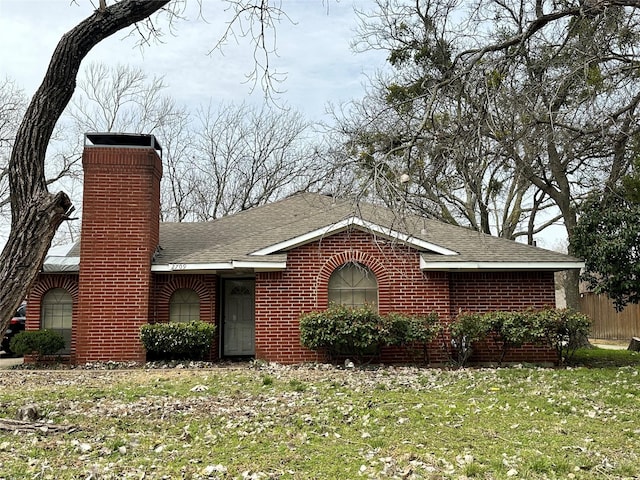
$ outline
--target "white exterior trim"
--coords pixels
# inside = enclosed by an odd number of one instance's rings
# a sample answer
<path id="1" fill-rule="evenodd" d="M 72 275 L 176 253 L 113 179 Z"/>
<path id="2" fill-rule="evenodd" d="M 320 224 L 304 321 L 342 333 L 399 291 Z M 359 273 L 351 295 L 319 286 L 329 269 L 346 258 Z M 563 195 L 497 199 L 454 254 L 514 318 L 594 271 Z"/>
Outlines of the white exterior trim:
<path id="1" fill-rule="evenodd" d="M 151 272 L 184 272 L 224 270 L 245 269 L 252 269 L 255 271 L 281 271 L 286 269 L 286 261 L 280 262 L 258 262 L 238 261 L 232 260 L 228 262 L 196 264 L 184 263 L 175 263 L 159 265 L 152 265 Z"/>
<path id="2" fill-rule="evenodd" d="M 458 255 L 458 253 L 435 244 L 423 240 L 364 220 L 354 216 L 331 225 L 324 227 L 276 244 L 261 249 L 250 254 L 257 256 L 264 256 L 311 242 L 344 230 L 353 225 L 359 226 L 374 233 L 378 234 L 398 240 L 412 247 L 448 256 Z"/>
<path id="3" fill-rule="evenodd" d="M 216 263 L 196 264 L 178 263 L 151 265 L 151 272 L 184 272 L 241 269 L 252 269 L 255 271 L 282 271 L 286 269 L 286 261 L 278 262 L 264 262 L 234 261 Z M 75 272 L 79 271 L 80 257 L 65 257 L 49 256 L 44 263 L 42 270 L 44 272 Z"/>
<path id="4" fill-rule="evenodd" d="M 428 262 L 421 258 L 420 261 L 420 269 L 432 271 L 467 271 L 500 270 L 504 271 L 519 270 L 536 270 L 557 271 L 584 268 L 584 262 Z"/>

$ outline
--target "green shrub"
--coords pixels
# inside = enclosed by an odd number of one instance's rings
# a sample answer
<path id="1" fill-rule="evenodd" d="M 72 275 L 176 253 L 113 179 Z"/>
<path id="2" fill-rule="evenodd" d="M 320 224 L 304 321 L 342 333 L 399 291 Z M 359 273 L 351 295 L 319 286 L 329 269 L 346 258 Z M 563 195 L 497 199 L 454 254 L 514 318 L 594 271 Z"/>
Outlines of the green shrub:
<path id="1" fill-rule="evenodd" d="M 575 353 L 577 349 L 583 346 L 590 332 L 591 320 L 587 315 L 568 309 L 553 309 L 549 308 L 538 311 L 535 315 L 536 328 L 540 332 L 541 340 L 556 350 L 560 362 L 563 363 L 571 359 Z"/>
<path id="2" fill-rule="evenodd" d="M 339 356 L 353 356 L 357 358 L 376 356 L 382 346 L 404 346 L 419 342 L 426 343 L 432 340 L 440 330 L 437 314 L 423 315 L 411 315 L 399 313 L 392 313 L 382 316 L 368 306 L 355 308 L 332 304 L 326 311 L 304 313 L 300 318 L 301 344 L 312 350 L 326 349 L 332 359 Z"/>
<path id="3" fill-rule="evenodd" d="M 416 342 L 420 342 L 427 343 L 433 340 L 441 330 L 441 326 L 439 323 L 439 318 L 437 314 L 433 313 L 426 315 L 411 315 L 402 313 L 392 312 L 383 317 L 383 321 L 386 327 L 387 332 L 386 345 L 393 345 L 402 346 Z"/>
<path id="4" fill-rule="evenodd" d="M 456 353 L 456 362 L 461 366 L 465 366 L 473 351 L 472 344 L 487 337 L 492 327 L 491 322 L 483 315 L 479 313 L 464 312 L 460 312 L 455 318 L 449 327 L 451 335 L 451 340 L 453 348 Z"/>
<path id="5" fill-rule="evenodd" d="M 215 325 L 200 321 L 192 321 L 183 323 L 175 322 L 143 325 L 140 330 L 140 339 L 150 358 L 167 360 L 200 359 L 204 358 L 210 351 L 216 329 Z"/>
<path id="6" fill-rule="evenodd" d="M 326 311 L 304 313 L 300 318 L 301 344 L 312 350 L 326 349 L 332 359 L 338 356 L 349 355 L 359 357 L 375 355 L 383 343 L 386 336 L 386 331 L 381 316 L 368 306 L 353 308 L 347 306 L 332 304 Z"/>
<path id="7" fill-rule="evenodd" d="M 547 308 L 542 310 L 508 311 L 499 311 L 482 314 L 463 312 L 459 314 L 450 326 L 453 347 L 457 355 L 457 361 L 459 365 L 464 366 L 472 353 L 472 344 L 493 335 L 494 340 L 502 346 L 500 358 L 501 362 L 509 348 L 519 347 L 526 343 L 549 346 L 556 350 L 560 363 L 567 362 L 588 336 L 591 322 L 586 315 L 571 310 Z"/>
<path id="8" fill-rule="evenodd" d="M 35 330 L 23 331 L 14 336 L 10 342 L 10 347 L 11 351 L 19 355 L 35 354 L 39 361 L 43 356 L 53 355 L 65 348 L 65 342 L 63 337 L 60 333 L 50 330 L 44 329 L 42 330 Z"/>
<path id="9" fill-rule="evenodd" d="M 484 321 L 488 323 L 488 329 L 494 336 L 494 340 L 502 346 L 500 354 L 499 363 L 502 363 L 507 352 L 511 348 L 519 347 L 526 343 L 539 344 L 544 337 L 544 333 L 538 327 L 536 320 L 537 316 L 535 310 L 528 310 L 524 311 L 503 311 L 491 312 L 483 315 Z"/>
<path id="10" fill-rule="evenodd" d="M 387 332 L 386 345 L 401 346 L 405 348 L 412 357 L 414 361 L 421 361 L 429 364 L 429 353 L 428 346 L 442 330 L 439 317 L 437 313 L 433 312 L 427 315 L 412 315 L 401 313 L 392 312 L 383 317 Z"/>

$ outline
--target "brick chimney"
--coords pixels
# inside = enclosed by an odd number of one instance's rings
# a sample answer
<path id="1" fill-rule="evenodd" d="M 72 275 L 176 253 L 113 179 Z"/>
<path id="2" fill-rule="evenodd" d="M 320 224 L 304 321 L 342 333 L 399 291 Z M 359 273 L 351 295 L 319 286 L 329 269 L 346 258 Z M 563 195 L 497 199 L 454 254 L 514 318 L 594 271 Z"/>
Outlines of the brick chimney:
<path id="1" fill-rule="evenodd" d="M 78 363 L 101 361 L 144 361 L 145 354 L 139 339 L 139 327 L 148 322 L 150 310 L 151 276 L 151 261 L 159 243 L 160 185 L 162 173 L 161 147 L 153 135 L 95 133 L 86 135 L 83 156 L 84 180 L 78 303 L 74 320 L 76 328 L 76 354 L 72 361 Z"/>

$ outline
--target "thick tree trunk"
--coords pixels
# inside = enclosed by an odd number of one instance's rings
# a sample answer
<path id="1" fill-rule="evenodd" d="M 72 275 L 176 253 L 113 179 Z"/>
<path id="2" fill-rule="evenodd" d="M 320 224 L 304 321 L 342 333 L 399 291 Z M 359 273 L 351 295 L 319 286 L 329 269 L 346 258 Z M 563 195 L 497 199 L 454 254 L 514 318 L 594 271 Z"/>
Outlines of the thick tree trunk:
<path id="1" fill-rule="evenodd" d="M 81 62 L 92 48 L 107 37 L 149 16 L 168 4 L 172 0 L 123 0 L 105 9 L 96 11 L 62 37 L 53 54 L 47 71 L 41 85 L 34 95 L 18 130 L 9 165 L 9 179 L 12 215 L 11 230 L 7 243 L 0 256 L 0 332 L 4 332 L 13 313 L 25 296 L 36 278 L 56 230 L 72 210 L 71 201 L 65 193 L 50 194 L 47 189 L 45 175 L 45 154 L 54 127 L 70 100 L 75 89 L 76 79 Z"/>
<path id="2" fill-rule="evenodd" d="M 580 304 L 580 294 L 579 290 L 580 278 L 580 271 L 575 269 L 565 272 L 565 286 L 566 304 L 568 308 L 578 311 Z M 574 254 L 572 242 L 575 229 L 577 222 L 577 215 L 575 210 L 567 197 L 565 202 L 559 203 L 567 232 L 568 242 L 568 252 L 571 256 Z"/>
<path id="3" fill-rule="evenodd" d="M 580 296 L 579 289 L 580 275 L 580 271 L 576 269 L 565 271 L 565 279 L 564 284 L 566 304 L 567 308 L 577 311 L 579 310 L 579 304 Z"/>
<path id="4" fill-rule="evenodd" d="M 2 293 L 0 299 L 0 310 L 2 321 L 2 333 L 6 329 L 8 322 L 30 287 L 39 271 L 56 229 L 66 217 L 67 212 L 71 212 L 71 202 L 65 193 L 60 193 L 53 195 L 45 191 L 34 195 L 32 203 L 19 209 L 19 215 L 14 217 L 9 238 L 0 258 L 0 277 L 2 281 Z"/>

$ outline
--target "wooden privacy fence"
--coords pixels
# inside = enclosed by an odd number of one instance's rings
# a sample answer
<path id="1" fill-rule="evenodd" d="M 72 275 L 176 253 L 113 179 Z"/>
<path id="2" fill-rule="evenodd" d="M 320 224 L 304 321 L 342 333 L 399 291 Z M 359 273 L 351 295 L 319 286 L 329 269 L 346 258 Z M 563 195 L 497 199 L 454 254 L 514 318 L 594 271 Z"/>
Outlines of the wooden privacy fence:
<path id="1" fill-rule="evenodd" d="M 606 295 L 602 295 L 591 293 L 582 293 L 580 301 L 580 311 L 590 317 L 593 321 L 591 329 L 591 338 L 611 340 L 628 340 L 632 337 L 640 337 L 640 305 L 636 304 L 627 305 L 620 313 L 616 311 L 611 300 Z"/>

